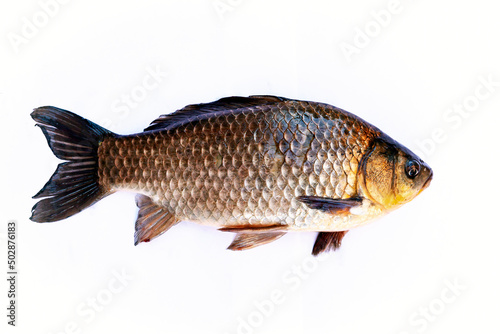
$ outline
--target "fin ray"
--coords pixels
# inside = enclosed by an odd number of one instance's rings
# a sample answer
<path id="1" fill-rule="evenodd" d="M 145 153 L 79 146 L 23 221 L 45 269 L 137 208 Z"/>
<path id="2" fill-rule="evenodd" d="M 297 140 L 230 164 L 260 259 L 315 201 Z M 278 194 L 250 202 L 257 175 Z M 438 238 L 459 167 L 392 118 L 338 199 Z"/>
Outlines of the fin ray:
<path id="1" fill-rule="evenodd" d="M 337 214 L 348 213 L 351 208 L 362 205 L 362 199 L 357 197 L 346 199 L 336 199 L 324 197 L 312 196 L 301 196 L 296 198 L 301 202 L 307 205 L 309 208 L 324 211 L 333 214 Z"/>
<path id="2" fill-rule="evenodd" d="M 253 233 L 241 232 L 237 233 L 233 241 L 228 247 L 229 250 L 237 251 L 249 249 L 269 243 L 278 239 L 287 233 L 285 232 L 275 232 L 257 233 Z"/>
<path id="3" fill-rule="evenodd" d="M 343 238 L 348 231 L 340 231 L 336 232 L 319 232 L 317 238 L 313 247 L 312 254 L 316 256 L 321 253 L 335 250 L 339 248 L 341 244 Z"/>
<path id="4" fill-rule="evenodd" d="M 145 195 L 139 194 L 136 197 L 136 203 L 139 209 L 139 211 L 135 226 L 134 244 L 136 245 L 142 242 L 148 242 L 162 234 L 180 221 L 165 208 L 158 205 L 149 197 Z"/>
<path id="5" fill-rule="evenodd" d="M 116 136 L 116 135 L 94 123 L 66 110 L 48 106 L 37 108 L 32 112 L 31 117 L 35 120 L 45 136 L 48 144 L 55 156 L 68 161 L 59 164 L 56 170 L 46 184 L 33 198 L 43 198 L 33 206 L 31 220 L 38 222 L 51 222 L 61 220 L 77 213 L 109 194 L 109 190 L 104 188 L 99 184 L 98 175 L 97 151 L 100 143 L 107 137 Z"/>
<path id="6" fill-rule="evenodd" d="M 223 98 L 213 102 L 207 103 L 189 105 L 170 114 L 165 114 L 160 116 L 149 125 L 144 131 L 150 131 L 162 129 L 165 130 L 169 130 L 188 123 L 194 121 L 224 114 L 235 113 L 235 109 L 239 109 L 274 104 L 283 101 L 287 101 L 288 99 L 280 97 L 263 95 L 256 95 L 247 97 L 236 96 Z"/>

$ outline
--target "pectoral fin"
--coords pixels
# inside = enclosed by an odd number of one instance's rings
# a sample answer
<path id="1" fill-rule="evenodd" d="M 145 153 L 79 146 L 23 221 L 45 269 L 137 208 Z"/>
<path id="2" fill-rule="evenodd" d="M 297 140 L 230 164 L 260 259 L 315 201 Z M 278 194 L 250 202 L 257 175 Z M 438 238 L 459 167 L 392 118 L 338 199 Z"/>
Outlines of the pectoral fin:
<path id="1" fill-rule="evenodd" d="M 342 239 L 348 231 L 341 231 L 337 232 L 319 232 L 313 248 L 312 255 L 316 256 L 321 253 L 338 249 L 340 247 Z"/>
<path id="2" fill-rule="evenodd" d="M 148 242 L 157 237 L 179 222 L 180 221 L 165 208 L 156 204 L 147 196 L 139 194 L 136 197 L 136 203 L 139 209 L 139 211 L 135 227 L 135 245 L 141 242 Z"/>
<path id="3" fill-rule="evenodd" d="M 310 208 L 319 210 L 333 214 L 344 214 L 349 213 L 352 208 L 362 205 L 362 199 L 357 197 L 346 199 L 336 199 L 324 197 L 310 196 L 301 196 L 296 199 L 305 204 Z"/>
<path id="4" fill-rule="evenodd" d="M 266 244 L 278 239 L 287 233 L 285 232 L 271 232 L 253 233 L 241 232 L 236 234 L 235 238 L 229 246 L 228 249 L 233 250 L 244 250 L 253 248 L 261 245 Z"/>

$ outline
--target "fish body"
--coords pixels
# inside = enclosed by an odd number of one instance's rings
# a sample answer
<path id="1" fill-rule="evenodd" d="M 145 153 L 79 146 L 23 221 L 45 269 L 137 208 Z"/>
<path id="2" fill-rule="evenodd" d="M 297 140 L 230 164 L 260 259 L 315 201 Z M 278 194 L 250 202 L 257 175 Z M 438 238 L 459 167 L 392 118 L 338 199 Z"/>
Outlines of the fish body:
<path id="1" fill-rule="evenodd" d="M 36 197 L 46 197 L 33 208 L 32 221 L 55 221 L 68 217 L 105 196 L 120 190 L 130 190 L 138 193 L 139 214 L 136 224 L 136 242 L 149 241 L 180 221 L 187 220 L 218 227 L 222 230 L 238 233 L 230 249 L 246 249 L 275 240 L 290 231 L 319 231 L 315 254 L 338 247 L 345 232 L 384 214 L 411 200 L 427 186 L 432 178 L 432 170 L 419 158 L 375 127 L 350 113 L 327 104 L 294 100 L 270 96 L 228 97 L 208 104 L 190 105 L 171 114 L 159 116 L 143 133 L 123 136 L 116 135 L 72 113 L 52 107 L 36 108 L 32 115 L 44 132 L 55 155 L 66 160 Z M 418 169 L 416 177 L 408 178 L 409 167 Z"/>

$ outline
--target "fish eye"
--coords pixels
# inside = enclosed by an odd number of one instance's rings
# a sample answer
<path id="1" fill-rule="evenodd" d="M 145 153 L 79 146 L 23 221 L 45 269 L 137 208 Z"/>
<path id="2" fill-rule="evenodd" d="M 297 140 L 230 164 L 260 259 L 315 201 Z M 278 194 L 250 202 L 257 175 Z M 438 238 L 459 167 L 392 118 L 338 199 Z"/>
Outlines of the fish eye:
<path id="1" fill-rule="evenodd" d="M 408 178 L 413 179 L 419 174 L 421 167 L 419 162 L 415 160 L 411 160 L 407 162 L 406 165 L 405 171 Z"/>

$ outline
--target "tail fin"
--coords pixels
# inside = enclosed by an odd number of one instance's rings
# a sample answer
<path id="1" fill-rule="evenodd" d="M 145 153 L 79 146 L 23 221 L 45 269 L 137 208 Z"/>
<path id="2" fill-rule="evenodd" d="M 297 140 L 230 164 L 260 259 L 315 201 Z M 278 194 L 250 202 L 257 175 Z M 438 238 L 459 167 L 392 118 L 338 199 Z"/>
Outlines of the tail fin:
<path id="1" fill-rule="evenodd" d="M 37 222 L 53 222 L 69 217 L 81 211 L 104 197 L 108 194 L 106 189 L 99 185 L 97 151 L 100 143 L 104 138 L 116 135 L 94 123 L 68 111 L 48 106 L 35 109 L 31 115 L 43 132 L 52 151 L 58 158 L 68 161 L 58 165 L 56 170 L 50 179 L 45 185 L 33 198 L 44 198 L 32 207 L 31 220 Z"/>

